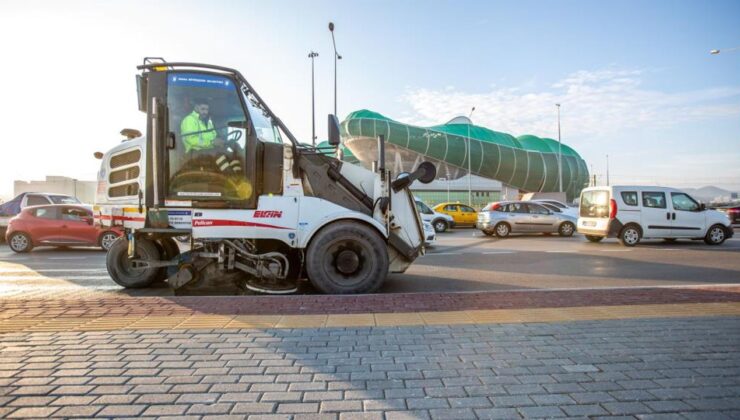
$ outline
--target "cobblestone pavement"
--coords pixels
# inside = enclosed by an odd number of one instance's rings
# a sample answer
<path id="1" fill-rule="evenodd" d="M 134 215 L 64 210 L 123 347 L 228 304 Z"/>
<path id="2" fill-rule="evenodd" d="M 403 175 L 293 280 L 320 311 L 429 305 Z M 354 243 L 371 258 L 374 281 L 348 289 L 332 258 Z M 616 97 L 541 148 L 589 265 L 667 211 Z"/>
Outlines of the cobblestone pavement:
<path id="1" fill-rule="evenodd" d="M 491 324 L 450 326 L 298 329 L 132 330 L 89 332 L 11 333 L 0 335 L 0 417 L 133 417 L 188 416 L 192 417 L 266 415 L 276 418 L 456 418 L 582 417 L 659 418 L 740 418 L 740 318 L 734 317 L 683 318 L 595 321 L 536 324 Z"/>

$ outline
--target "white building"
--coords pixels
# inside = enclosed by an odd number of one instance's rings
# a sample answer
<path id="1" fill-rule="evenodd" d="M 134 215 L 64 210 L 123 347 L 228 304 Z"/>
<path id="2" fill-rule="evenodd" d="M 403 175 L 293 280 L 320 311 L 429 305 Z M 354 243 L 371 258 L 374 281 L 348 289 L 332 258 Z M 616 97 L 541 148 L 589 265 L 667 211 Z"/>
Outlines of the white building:
<path id="1" fill-rule="evenodd" d="M 93 181 L 79 180 L 62 176 L 46 176 L 46 179 L 42 181 L 32 181 L 14 180 L 14 196 L 24 192 L 40 192 L 64 194 L 77 197 L 81 202 L 91 204 L 94 202 L 96 189 L 97 185 L 97 181 Z"/>

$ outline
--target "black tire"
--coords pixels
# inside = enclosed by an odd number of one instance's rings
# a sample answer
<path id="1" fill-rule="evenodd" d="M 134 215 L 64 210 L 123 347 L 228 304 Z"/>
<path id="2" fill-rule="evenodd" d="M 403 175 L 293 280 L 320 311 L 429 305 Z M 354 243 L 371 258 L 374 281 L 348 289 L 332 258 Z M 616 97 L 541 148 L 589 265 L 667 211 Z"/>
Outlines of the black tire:
<path id="1" fill-rule="evenodd" d="M 570 222 L 564 222 L 559 226 L 558 231 L 559 235 L 562 237 L 572 237 L 576 229 L 574 224 Z"/>
<path id="2" fill-rule="evenodd" d="M 620 242 L 623 246 L 629 247 L 633 247 L 640 242 L 642 233 L 640 228 L 636 225 L 632 224 L 627 224 L 620 232 L 618 238 Z"/>
<path id="3" fill-rule="evenodd" d="M 504 222 L 501 222 L 496 225 L 494 229 L 495 235 L 500 238 L 503 238 L 508 237 L 511 231 L 511 228 L 509 224 Z"/>
<path id="4" fill-rule="evenodd" d="M 127 251 L 129 242 L 126 238 L 121 238 L 114 242 L 107 254 L 106 259 L 106 267 L 109 274 L 116 283 L 126 288 L 144 288 L 153 283 L 161 272 L 160 268 L 152 267 L 136 268 L 129 260 Z M 156 244 L 152 241 L 144 239 L 140 239 L 136 241 L 136 257 L 142 259 L 152 261 L 159 261 L 161 256 L 160 252 Z"/>
<path id="5" fill-rule="evenodd" d="M 727 230 L 725 226 L 719 224 L 715 224 L 708 229 L 704 239 L 705 243 L 709 245 L 720 245 L 726 241 L 728 235 Z"/>
<path id="6" fill-rule="evenodd" d="M 482 230 L 483 233 L 487 236 L 492 236 L 494 235 L 494 231 L 492 231 Z"/>
<path id="7" fill-rule="evenodd" d="M 370 293 L 376 291 L 383 283 L 388 273 L 389 261 L 386 243 L 374 229 L 360 222 L 348 221 L 339 221 L 324 227 L 313 237 L 308 247 L 306 258 L 306 273 L 312 284 L 320 291 L 327 294 L 347 294 Z"/>
<path id="8" fill-rule="evenodd" d="M 108 251 L 115 241 L 119 239 L 119 235 L 112 231 L 105 231 L 99 236 L 98 240 L 98 244 L 104 251 Z"/>
<path id="9" fill-rule="evenodd" d="M 161 254 L 163 260 L 170 260 L 180 254 L 180 249 L 176 241 L 172 238 L 168 237 L 166 238 L 162 238 L 157 241 L 160 246 L 162 251 Z"/>
<path id="10" fill-rule="evenodd" d="M 585 235 L 586 239 L 591 242 L 593 243 L 597 243 L 603 240 L 605 238 L 601 236 L 589 235 Z"/>
<path id="11" fill-rule="evenodd" d="M 23 232 L 14 232 L 9 238 L 8 245 L 13 252 L 20 253 L 25 253 L 29 252 L 33 249 L 33 245 L 31 237 L 27 234 Z"/>
<path id="12" fill-rule="evenodd" d="M 169 261 L 176 257 L 181 253 L 176 241 L 170 237 L 162 238 L 157 241 L 157 245 L 159 246 L 160 252 L 162 256 L 162 260 Z M 160 269 L 160 273 L 156 278 L 163 281 L 169 277 L 168 272 L 170 267 L 163 267 Z"/>
<path id="13" fill-rule="evenodd" d="M 437 219 L 432 222 L 432 224 L 434 229 L 436 233 L 440 233 L 445 232 L 448 228 L 449 227 L 447 221 L 443 219 Z"/>

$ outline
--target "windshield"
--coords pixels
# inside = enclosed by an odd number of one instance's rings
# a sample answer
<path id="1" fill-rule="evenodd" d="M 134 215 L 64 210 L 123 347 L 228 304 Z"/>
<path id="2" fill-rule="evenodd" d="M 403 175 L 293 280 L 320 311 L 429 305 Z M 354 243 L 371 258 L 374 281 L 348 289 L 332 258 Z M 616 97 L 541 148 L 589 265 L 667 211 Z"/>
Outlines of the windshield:
<path id="1" fill-rule="evenodd" d="M 53 196 L 49 196 L 49 198 L 52 202 L 54 204 L 80 204 L 80 201 L 75 197 L 66 196 L 58 195 L 51 195 Z"/>
<path id="2" fill-rule="evenodd" d="M 433 212 L 426 204 L 422 202 L 417 200 L 416 203 L 417 207 L 419 212 L 425 214 L 433 214 Z"/>
<path id="3" fill-rule="evenodd" d="M 175 200 L 209 200 L 247 200 L 253 195 L 253 187 L 246 178 L 246 134 L 247 120 L 235 82 L 229 77 L 207 73 L 173 72 L 168 77 L 168 88 L 167 99 L 170 133 L 174 138 L 174 145 L 168 151 L 169 172 L 167 198 Z"/>
<path id="4" fill-rule="evenodd" d="M 256 137 L 261 141 L 275 143 L 283 143 L 279 133 L 279 131 L 267 112 L 261 109 L 258 102 L 251 93 L 243 94 L 244 100 L 247 105 L 248 111 L 255 129 Z"/>

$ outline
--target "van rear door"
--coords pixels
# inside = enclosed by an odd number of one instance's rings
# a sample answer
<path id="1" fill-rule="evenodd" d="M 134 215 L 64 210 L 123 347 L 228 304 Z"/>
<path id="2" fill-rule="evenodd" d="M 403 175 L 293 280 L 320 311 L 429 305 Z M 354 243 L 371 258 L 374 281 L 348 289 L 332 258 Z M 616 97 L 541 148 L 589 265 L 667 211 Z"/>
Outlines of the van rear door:
<path id="1" fill-rule="evenodd" d="M 582 233 L 600 236 L 607 236 L 609 231 L 609 208 L 610 194 L 609 189 L 596 189 L 586 190 L 582 192 L 579 208 L 578 231 Z"/>

